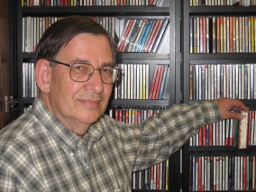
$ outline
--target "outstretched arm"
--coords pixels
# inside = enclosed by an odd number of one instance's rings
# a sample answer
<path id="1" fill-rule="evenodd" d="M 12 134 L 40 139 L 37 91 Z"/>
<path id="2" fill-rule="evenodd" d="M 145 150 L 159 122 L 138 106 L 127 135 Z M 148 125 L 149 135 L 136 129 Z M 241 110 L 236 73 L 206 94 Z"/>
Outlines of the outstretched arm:
<path id="1" fill-rule="evenodd" d="M 216 100 L 219 106 L 222 116 L 223 119 L 236 119 L 241 120 L 243 117 L 241 113 L 239 113 L 239 111 L 245 111 L 246 113 L 249 109 L 248 107 L 244 105 L 242 101 L 236 99 L 224 98 L 223 98 L 216 99 Z M 230 112 L 232 111 L 238 111 L 238 112 Z"/>

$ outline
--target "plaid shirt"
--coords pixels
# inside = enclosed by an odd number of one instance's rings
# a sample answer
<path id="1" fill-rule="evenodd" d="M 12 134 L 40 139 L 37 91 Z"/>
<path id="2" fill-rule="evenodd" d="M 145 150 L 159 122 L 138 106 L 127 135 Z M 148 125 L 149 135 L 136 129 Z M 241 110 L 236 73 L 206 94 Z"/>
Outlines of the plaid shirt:
<path id="1" fill-rule="evenodd" d="M 221 116 L 216 102 L 210 101 L 192 105 L 176 105 L 158 114 L 157 116 L 149 118 L 139 125 L 127 124 L 115 120 L 105 115 L 89 129 L 83 139 L 80 139 L 68 129 L 52 115 L 40 99 L 36 98 L 34 103 L 32 109 L 24 114 L 1 131 L 0 138 L 0 190 L 5 192 L 14 191 L 31 192 L 54 191 L 81 192 L 79 191 L 94 192 L 126 192 L 131 191 L 132 172 L 144 169 L 150 166 L 166 159 L 173 153 L 179 149 L 190 137 L 196 134 L 201 126 L 217 121 L 221 120 Z"/>

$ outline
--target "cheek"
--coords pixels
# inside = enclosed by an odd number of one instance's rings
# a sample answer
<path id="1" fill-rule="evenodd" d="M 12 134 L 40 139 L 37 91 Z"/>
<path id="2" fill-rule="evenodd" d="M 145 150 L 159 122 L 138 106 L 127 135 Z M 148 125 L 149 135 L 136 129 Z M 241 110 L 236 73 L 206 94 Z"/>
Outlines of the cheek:
<path id="1" fill-rule="evenodd" d="M 112 93 L 113 87 L 113 85 L 105 85 L 104 90 L 105 95 L 106 99 L 109 99 Z"/>
<path id="2" fill-rule="evenodd" d="M 63 100 L 63 98 L 71 97 L 74 93 L 77 88 L 77 86 L 75 83 L 75 82 L 70 79 L 69 75 L 63 72 L 64 73 L 55 73 L 55 76 L 52 77 L 51 84 L 51 90 L 52 96 L 58 99 Z"/>
<path id="3" fill-rule="evenodd" d="M 111 85 L 107 85 L 106 87 L 105 85 L 104 92 L 104 101 L 101 107 L 102 107 L 102 109 L 103 113 L 104 113 L 106 109 L 109 102 L 110 97 L 112 93 L 112 86 Z"/>

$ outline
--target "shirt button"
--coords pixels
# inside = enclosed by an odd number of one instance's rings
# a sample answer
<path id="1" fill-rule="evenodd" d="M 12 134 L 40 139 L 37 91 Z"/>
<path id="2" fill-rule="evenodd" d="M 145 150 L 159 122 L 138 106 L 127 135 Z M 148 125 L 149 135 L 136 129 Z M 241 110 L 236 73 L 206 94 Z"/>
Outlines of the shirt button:
<path id="1" fill-rule="evenodd" d="M 73 157 L 74 155 L 75 154 L 71 152 L 69 155 L 71 156 L 69 157 Z"/>

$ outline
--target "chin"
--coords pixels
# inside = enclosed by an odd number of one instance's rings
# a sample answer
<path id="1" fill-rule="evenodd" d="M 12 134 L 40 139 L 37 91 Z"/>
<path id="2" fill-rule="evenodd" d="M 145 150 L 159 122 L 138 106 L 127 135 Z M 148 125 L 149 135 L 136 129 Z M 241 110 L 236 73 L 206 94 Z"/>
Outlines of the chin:
<path id="1" fill-rule="evenodd" d="M 85 116 L 81 117 L 81 120 L 84 122 L 92 124 L 96 122 L 102 115 L 98 114 L 98 113 L 94 115 L 90 113 L 89 112 L 90 115 Z M 88 115 L 88 112 L 87 113 Z"/>

